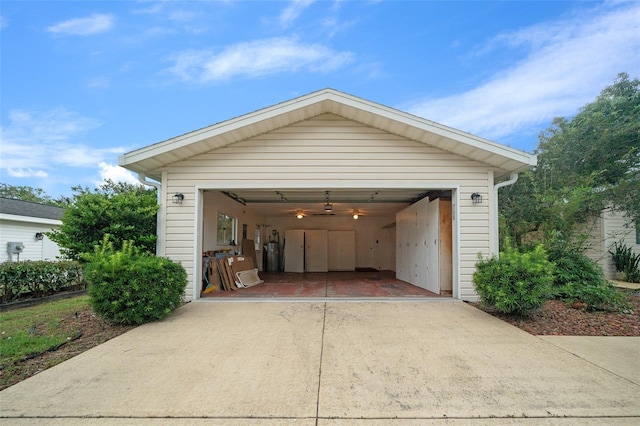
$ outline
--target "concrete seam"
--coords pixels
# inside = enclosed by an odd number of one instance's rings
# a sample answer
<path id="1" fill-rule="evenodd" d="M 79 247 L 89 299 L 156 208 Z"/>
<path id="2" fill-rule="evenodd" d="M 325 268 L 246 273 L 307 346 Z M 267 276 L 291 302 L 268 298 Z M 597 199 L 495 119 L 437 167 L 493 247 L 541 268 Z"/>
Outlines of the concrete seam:
<path id="1" fill-rule="evenodd" d="M 316 414 L 315 425 L 318 426 L 319 416 L 320 393 L 321 389 L 322 365 L 323 360 L 324 342 L 326 321 L 327 305 L 325 301 L 323 308 L 323 321 L 321 337 L 320 357 L 319 361 L 318 382 L 317 394 L 316 409 Z"/>
<path id="2" fill-rule="evenodd" d="M 635 382 L 632 380 L 618 374 L 608 369 L 585 358 L 575 353 L 570 350 L 549 341 L 545 340 L 539 336 L 535 336 L 541 341 L 552 345 L 557 348 L 574 356 L 593 366 L 597 367 L 597 368 L 615 376 L 628 382 L 635 385 L 640 386 L 640 384 Z"/>

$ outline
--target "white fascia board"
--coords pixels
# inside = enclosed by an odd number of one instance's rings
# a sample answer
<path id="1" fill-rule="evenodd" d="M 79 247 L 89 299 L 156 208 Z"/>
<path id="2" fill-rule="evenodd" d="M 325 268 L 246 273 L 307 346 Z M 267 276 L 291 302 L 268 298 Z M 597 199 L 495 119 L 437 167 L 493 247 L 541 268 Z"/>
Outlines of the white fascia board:
<path id="1" fill-rule="evenodd" d="M 200 129 L 127 153 L 119 157 L 119 165 L 124 166 L 141 161 L 154 156 L 178 149 L 210 138 L 264 121 L 318 102 L 318 97 L 322 97 L 322 92 L 316 92 L 304 97 L 298 98 L 231 119 Z"/>
<path id="2" fill-rule="evenodd" d="M 0 213 L 0 220 L 4 220 L 17 222 L 28 223 L 40 224 L 53 225 L 62 225 L 62 221 L 60 220 L 51 219 L 34 217 L 17 215 L 8 214 Z"/>
<path id="3" fill-rule="evenodd" d="M 119 157 L 119 166 L 128 166 L 155 156 L 179 149 L 219 135 L 253 125 L 315 104 L 319 104 L 321 112 L 332 112 L 331 102 L 371 114 L 376 115 L 431 133 L 435 134 L 502 157 L 517 161 L 522 164 L 523 169 L 537 164 L 536 156 L 513 148 L 507 147 L 491 141 L 432 121 L 331 89 L 325 89 L 228 120 L 127 153 Z M 285 126 L 293 123 L 284 122 Z"/>

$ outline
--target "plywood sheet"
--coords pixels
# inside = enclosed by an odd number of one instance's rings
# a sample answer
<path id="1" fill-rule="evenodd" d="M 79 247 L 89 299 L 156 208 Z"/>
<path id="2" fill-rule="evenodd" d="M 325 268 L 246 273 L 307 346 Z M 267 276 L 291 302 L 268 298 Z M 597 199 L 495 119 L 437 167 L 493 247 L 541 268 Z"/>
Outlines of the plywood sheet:
<path id="1" fill-rule="evenodd" d="M 243 238 L 241 248 L 242 246 L 242 254 L 251 258 L 252 258 L 254 264 L 257 269 L 258 266 L 255 247 L 255 241 L 253 240 L 248 239 L 244 239 Z"/>

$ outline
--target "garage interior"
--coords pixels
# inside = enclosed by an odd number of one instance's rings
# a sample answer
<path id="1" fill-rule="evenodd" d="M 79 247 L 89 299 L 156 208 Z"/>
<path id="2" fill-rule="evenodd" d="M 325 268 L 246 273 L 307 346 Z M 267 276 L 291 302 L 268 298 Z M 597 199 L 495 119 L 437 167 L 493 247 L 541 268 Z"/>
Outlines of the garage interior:
<path id="1" fill-rule="evenodd" d="M 452 236 L 453 232 L 452 190 L 398 189 L 244 189 L 204 190 L 203 195 L 203 281 L 200 296 L 204 298 L 356 297 L 451 297 L 453 288 Z M 225 219 L 230 230 L 220 228 Z M 223 284 L 225 279 L 233 282 L 230 287 Z M 248 282 L 242 278 L 251 277 Z"/>

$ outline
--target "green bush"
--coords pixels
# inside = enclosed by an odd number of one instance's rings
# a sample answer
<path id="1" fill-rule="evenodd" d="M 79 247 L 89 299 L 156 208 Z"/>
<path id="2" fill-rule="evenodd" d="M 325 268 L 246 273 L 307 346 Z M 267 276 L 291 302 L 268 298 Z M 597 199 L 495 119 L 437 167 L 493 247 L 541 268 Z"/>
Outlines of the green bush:
<path id="1" fill-rule="evenodd" d="M 571 303 L 578 301 L 585 302 L 589 310 L 608 310 L 624 312 L 631 310 L 625 295 L 614 287 L 605 279 L 603 270 L 597 263 L 582 253 L 574 250 L 560 248 L 556 246 L 549 251 L 549 259 L 555 264 L 554 291 L 556 297 Z"/>
<path id="2" fill-rule="evenodd" d="M 7 303 L 21 299 L 36 298 L 50 295 L 61 292 L 79 289 L 83 289 L 85 285 L 83 281 L 82 267 L 78 262 L 70 261 L 53 262 L 49 261 L 24 261 L 22 262 L 5 262 L 0 265 L 0 295 L 1 303 Z"/>
<path id="3" fill-rule="evenodd" d="M 473 281 L 482 302 L 494 308 L 500 312 L 509 314 L 526 315 L 539 308 L 551 297 L 554 267 L 552 263 L 548 261 L 546 253 L 543 247 L 539 245 L 529 252 L 521 253 L 515 249 L 507 247 L 499 256 L 486 259 L 480 258 L 473 276 Z"/>
<path id="4" fill-rule="evenodd" d="M 624 273 L 626 281 L 631 282 L 640 282 L 640 254 L 634 254 L 631 248 L 626 246 L 625 242 L 622 241 L 614 243 L 613 251 L 609 251 L 613 259 L 616 271 Z"/>
<path id="5" fill-rule="evenodd" d="M 565 294 L 567 285 L 579 284 L 584 285 L 598 286 L 606 282 L 603 271 L 599 264 L 580 252 L 574 250 L 554 248 L 549 251 L 549 260 L 555 264 L 554 289 L 557 295 L 561 297 Z"/>
<path id="6" fill-rule="evenodd" d="M 101 247 L 96 247 L 94 254 L 84 256 L 88 262 L 85 267 L 85 276 L 89 284 L 88 293 L 91 297 L 91 305 L 96 312 L 109 322 L 128 325 L 137 325 L 164 318 L 183 302 L 183 296 L 187 281 L 187 275 L 182 266 L 168 259 L 151 255 L 134 247 L 132 241 L 124 242 L 120 250 L 115 251 L 106 236 Z"/>
<path id="7" fill-rule="evenodd" d="M 587 303 L 587 309 L 592 310 L 614 311 L 624 313 L 632 312 L 632 307 L 629 303 L 625 294 L 606 281 L 595 285 L 589 285 L 574 283 L 566 284 L 563 298 L 567 303 L 582 302 Z"/>

